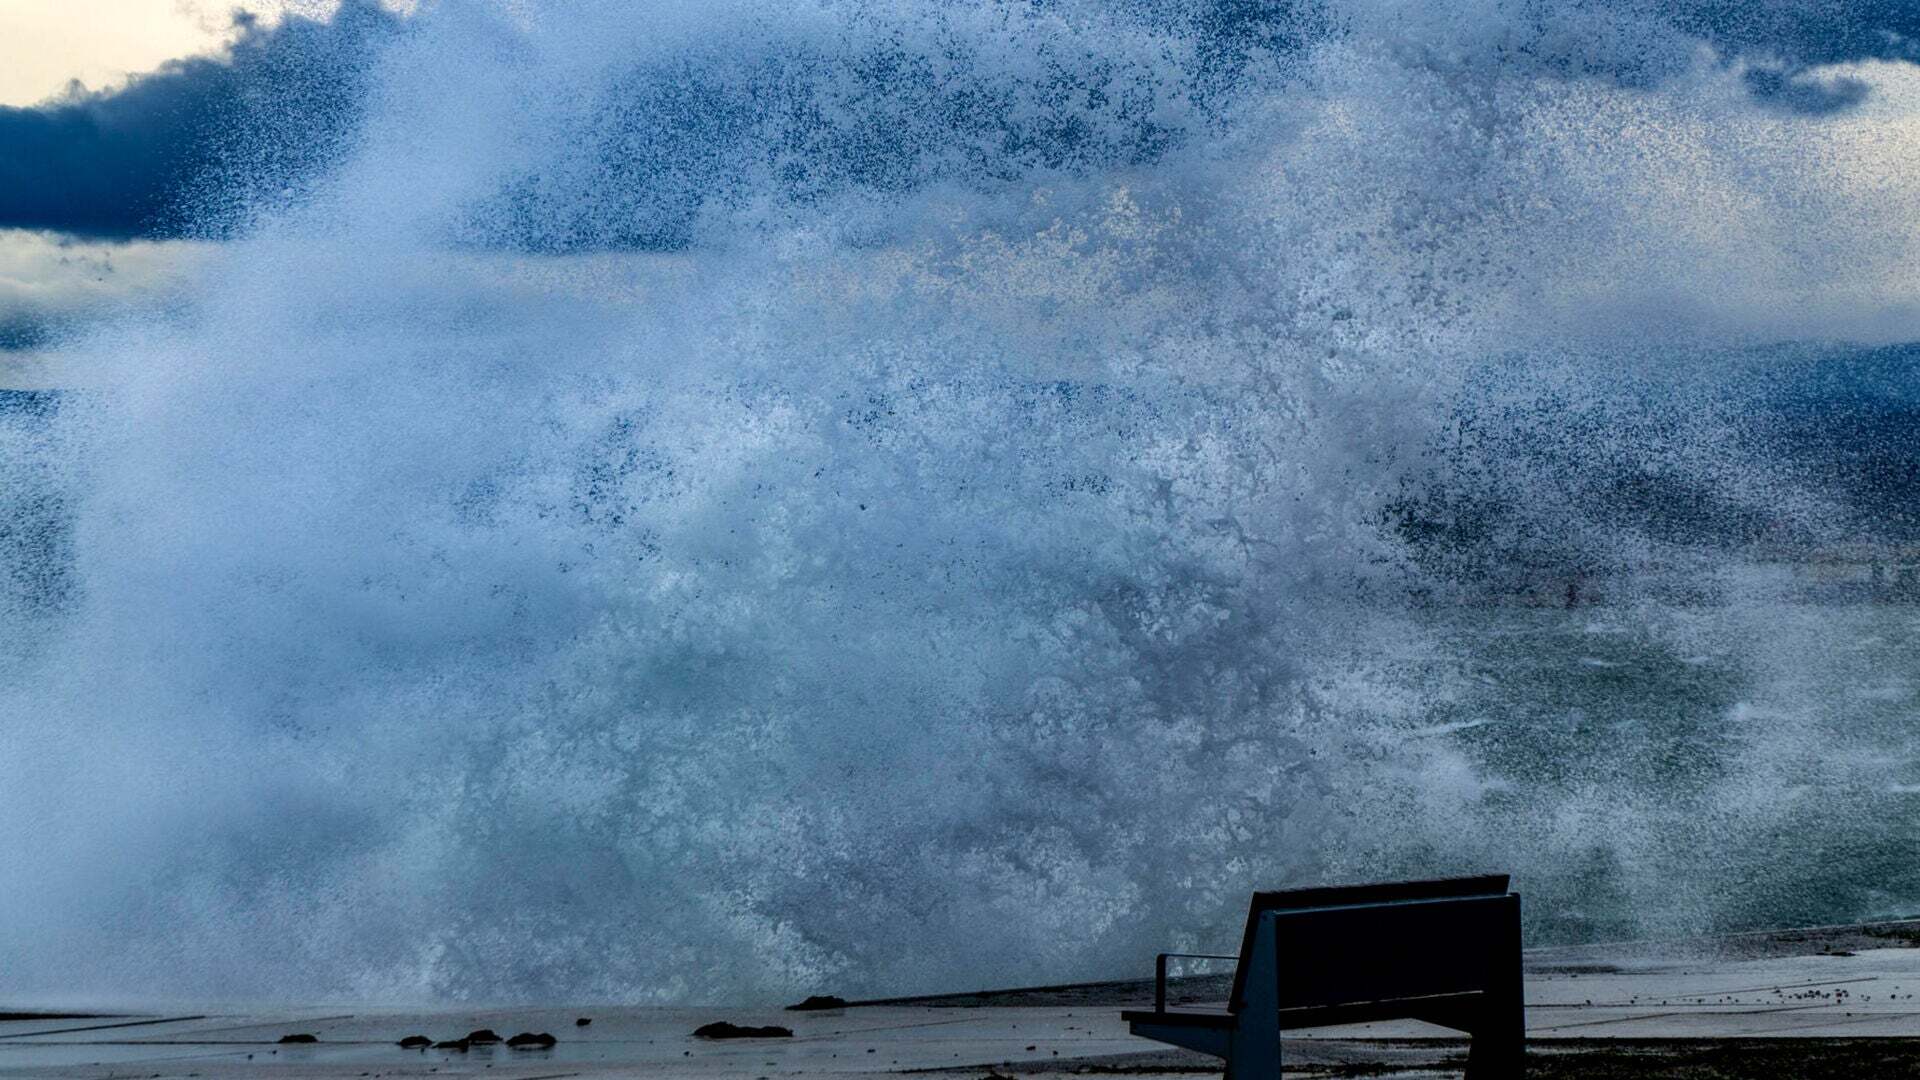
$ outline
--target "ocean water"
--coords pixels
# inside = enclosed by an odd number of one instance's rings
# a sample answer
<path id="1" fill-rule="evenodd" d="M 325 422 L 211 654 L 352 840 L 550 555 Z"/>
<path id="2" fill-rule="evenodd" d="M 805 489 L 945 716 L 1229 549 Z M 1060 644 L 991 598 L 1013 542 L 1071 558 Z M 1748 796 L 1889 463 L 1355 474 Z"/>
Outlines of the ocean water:
<path id="1" fill-rule="evenodd" d="M 1770 603 L 1761 604 L 1600 606 L 1580 609 L 1456 608 L 1434 611 L 1417 621 L 1420 645 L 1400 648 L 1364 676 L 1372 687 L 1392 686 L 1419 705 L 1402 715 L 1397 737 L 1426 743 L 1476 794 L 1451 805 L 1403 868 L 1473 852 L 1484 865 L 1510 867 L 1529 888 L 1529 935 L 1537 943 L 1628 940 L 1912 915 L 1919 881 L 1913 863 L 1920 755 L 1914 727 L 1916 655 L 1920 655 L 1920 609 L 1906 603 Z"/>
<path id="2" fill-rule="evenodd" d="M 1920 87 L 1902 62 L 1793 67 L 1653 4 L 625 4 L 426 3 L 359 49 L 323 54 L 350 93 L 311 142 L 312 100 L 265 96 L 194 213 L 224 241 L 169 304 L 98 322 L 54 350 L 78 389 L 10 407 L 0 428 L 0 696 L 10 868 L 0 883 L 0 992 L 14 998 L 708 1001 L 951 989 L 1134 974 L 1159 947 L 1221 945 L 1250 888 L 1511 868 L 1542 944 L 1842 920 L 1914 911 L 1913 607 L 1890 597 L 1831 603 L 1777 580 L 1780 566 L 1865 540 L 1899 558 L 1908 342 L 1917 186 L 1904 148 Z M 1528 607 L 1572 581 L 1597 602 Z"/>

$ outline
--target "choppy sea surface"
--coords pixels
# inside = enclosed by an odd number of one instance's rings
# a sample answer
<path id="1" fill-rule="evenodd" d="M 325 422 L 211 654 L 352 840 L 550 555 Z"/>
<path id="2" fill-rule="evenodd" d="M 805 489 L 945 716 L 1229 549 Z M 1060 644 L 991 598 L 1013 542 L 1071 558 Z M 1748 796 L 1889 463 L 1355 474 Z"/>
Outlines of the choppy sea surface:
<path id="1" fill-rule="evenodd" d="M 1868 602 L 1624 608 L 1453 608 L 1424 612 L 1414 623 L 1419 646 L 1380 660 L 1368 680 L 1421 704 L 1405 713 L 1403 737 L 1429 743 L 1474 793 L 1440 824 L 1426 858 L 1463 845 L 1488 865 L 1513 866 L 1528 890 L 1530 927 L 1536 941 L 1601 941 L 1852 921 L 1914 914 L 1920 876 L 1910 856 L 1920 838 L 1920 726 L 1916 726 L 1916 672 L 1920 670 L 1920 607 Z M 1378 640 L 1406 640 L 1407 627 L 1396 617 Z"/>

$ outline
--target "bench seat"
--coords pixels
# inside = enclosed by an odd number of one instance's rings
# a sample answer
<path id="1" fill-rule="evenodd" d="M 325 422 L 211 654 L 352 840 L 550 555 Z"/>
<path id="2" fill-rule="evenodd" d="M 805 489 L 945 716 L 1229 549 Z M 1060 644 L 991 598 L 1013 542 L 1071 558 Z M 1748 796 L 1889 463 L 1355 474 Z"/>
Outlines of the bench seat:
<path id="1" fill-rule="evenodd" d="M 1484 1006 L 1485 993 L 1475 991 L 1308 1007 L 1278 1009 L 1279 1029 L 1286 1030 L 1314 1027 L 1326 1027 L 1410 1018 L 1452 1028 Z M 1161 1011 L 1147 1010 L 1122 1011 L 1121 1018 L 1126 1023 L 1221 1029 L 1234 1027 L 1239 1017 L 1222 1005 L 1189 1006 Z"/>
<path id="2" fill-rule="evenodd" d="M 1231 1027 L 1236 1021 L 1236 1015 L 1228 1011 L 1224 1005 L 1207 1007 L 1203 1006 L 1158 1011 L 1150 1010 L 1129 1010 L 1121 1012 L 1121 1020 L 1130 1023 L 1149 1023 L 1176 1026 L 1215 1027 Z"/>

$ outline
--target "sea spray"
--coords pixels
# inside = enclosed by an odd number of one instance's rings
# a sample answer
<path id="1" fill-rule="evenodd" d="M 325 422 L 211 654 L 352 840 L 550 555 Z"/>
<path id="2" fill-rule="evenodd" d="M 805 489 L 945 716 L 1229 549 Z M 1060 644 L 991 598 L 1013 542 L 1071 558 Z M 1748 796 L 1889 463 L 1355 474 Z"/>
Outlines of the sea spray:
<path id="1" fill-rule="evenodd" d="M 1126 974 L 1159 946 L 1215 944 L 1250 887 L 1510 866 L 1533 896 L 1542 941 L 1747 924 L 1814 914 L 1792 889 L 1831 868 L 1784 789 L 1775 731 L 1845 723 L 1771 705 L 1764 590 L 1709 629 L 1650 589 L 1568 623 L 1506 608 L 1408 526 L 1458 474 L 1434 467 L 1465 416 L 1570 452 L 1502 470 L 1514 439 L 1474 442 L 1519 490 L 1522 540 L 1575 520 L 1583 564 L 1620 575 L 1676 551 L 1737 577 L 1725 550 L 1582 510 L 1608 468 L 1759 480 L 1725 498 L 1817 523 L 1832 509 L 1750 444 L 1693 440 L 1712 424 L 1557 426 L 1551 417 L 1588 415 L 1586 365 L 1625 365 L 1637 387 L 1717 350 L 1780 337 L 1898 337 L 1885 311 L 1911 242 L 1871 224 L 1914 197 L 1862 119 L 1811 120 L 1759 99 L 1724 48 L 1633 6 L 1532 17 L 1512 6 L 1331 5 L 1277 13 L 1093 5 L 426 5 L 346 64 L 360 93 L 324 167 L 232 151 L 237 176 L 202 212 L 231 236 L 174 309 L 102 327 L 64 349 L 94 388 L 62 397 L 50 442 L 8 444 L 7 474 L 58 488 L 59 543 L 36 548 L 58 595 L 7 604 L 7 775 L 0 810 L 14 840 L 0 986 L 19 995 L 683 1001 L 924 990 Z M 1899 767 L 1867 753 L 1832 769 L 1862 792 Z M 1788 889 L 1741 892 L 1756 866 L 1784 864 Z M 1893 900 L 1868 888 L 1820 915 L 1857 916 Z M 1505 393 L 1545 403 L 1483 409 L 1488 371 Z M 1905 752 L 1894 719 L 1870 742 Z"/>

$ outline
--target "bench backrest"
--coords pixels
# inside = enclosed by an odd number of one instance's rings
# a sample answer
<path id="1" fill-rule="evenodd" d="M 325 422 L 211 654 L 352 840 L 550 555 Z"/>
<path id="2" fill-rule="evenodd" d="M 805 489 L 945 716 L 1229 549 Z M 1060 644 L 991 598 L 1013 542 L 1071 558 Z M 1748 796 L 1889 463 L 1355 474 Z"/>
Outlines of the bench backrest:
<path id="1" fill-rule="evenodd" d="M 1496 946 L 1517 927 L 1517 897 L 1509 893 L 1507 875 L 1485 876 L 1255 893 L 1250 906 L 1229 1006 L 1236 1013 L 1242 1007 L 1257 926 L 1263 914 L 1276 913 L 1281 1008 L 1327 1005 L 1485 989 L 1498 975 L 1498 965 L 1515 963 Z"/>

